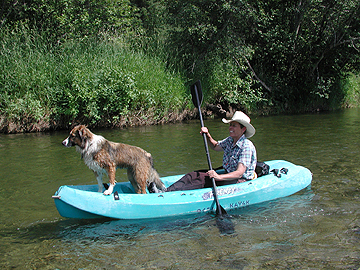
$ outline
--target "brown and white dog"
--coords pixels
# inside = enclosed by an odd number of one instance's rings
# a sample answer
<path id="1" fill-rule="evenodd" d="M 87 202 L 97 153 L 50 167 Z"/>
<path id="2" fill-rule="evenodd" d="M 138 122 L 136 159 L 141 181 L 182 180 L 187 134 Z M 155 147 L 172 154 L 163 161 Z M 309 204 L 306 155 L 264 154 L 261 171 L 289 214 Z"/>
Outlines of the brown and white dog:
<path id="1" fill-rule="evenodd" d="M 85 125 L 78 125 L 71 130 L 69 137 L 65 139 L 62 143 L 64 146 L 69 147 L 76 146 L 77 151 L 81 153 L 82 158 L 87 166 L 94 171 L 99 187 L 99 192 L 102 192 L 103 187 L 102 178 L 104 173 L 108 175 L 110 184 L 108 189 L 104 191 L 104 195 L 110 195 L 113 191 L 115 184 L 115 174 L 117 168 L 127 168 L 127 174 L 128 178 L 135 190 L 139 194 L 146 194 L 146 188 L 150 183 L 154 182 L 157 188 L 161 190 L 165 189 L 164 185 L 161 181 L 158 174 L 154 168 L 151 154 L 138 147 L 125 144 L 112 142 L 107 140 L 103 137 L 92 133 Z"/>

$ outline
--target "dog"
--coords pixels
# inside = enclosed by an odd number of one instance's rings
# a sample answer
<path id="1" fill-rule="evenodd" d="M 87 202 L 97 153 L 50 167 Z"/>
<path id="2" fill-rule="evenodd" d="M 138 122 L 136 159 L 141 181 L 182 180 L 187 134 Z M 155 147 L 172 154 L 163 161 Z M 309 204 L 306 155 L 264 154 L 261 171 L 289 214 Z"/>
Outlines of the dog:
<path id="1" fill-rule="evenodd" d="M 103 195 L 108 195 L 112 194 L 115 184 L 115 174 L 117 168 L 127 168 L 127 173 L 128 179 L 134 188 L 136 193 L 141 194 L 146 194 L 146 189 L 152 183 L 151 187 L 155 186 L 161 190 L 165 190 L 165 186 L 160 179 L 158 174 L 153 165 L 152 155 L 141 148 L 121 143 L 117 143 L 109 141 L 102 136 L 94 134 L 84 125 L 78 125 L 71 130 L 70 135 L 61 143 L 66 147 L 76 146 L 77 151 L 81 153 L 81 156 L 85 163 L 95 174 L 99 188 L 98 192 L 102 192 L 103 186 L 102 178 L 104 173 L 108 175 L 110 186 L 104 191 Z"/>

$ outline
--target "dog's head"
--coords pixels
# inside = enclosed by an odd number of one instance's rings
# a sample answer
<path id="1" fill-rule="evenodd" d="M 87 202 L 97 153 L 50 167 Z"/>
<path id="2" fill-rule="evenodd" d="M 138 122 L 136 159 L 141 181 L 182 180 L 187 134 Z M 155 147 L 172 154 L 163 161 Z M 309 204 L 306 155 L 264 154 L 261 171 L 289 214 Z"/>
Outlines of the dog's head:
<path id="1" fill-rule="evenodd" d="M 71 130 L 69 137 L 68 137 L 61 143 L 66 147 L 78 146 L 82 149 L 84 149 L 86 146 L 87 140 L 90 139 L 92 134 L 91 133 L 89 129 L 84 125 L 78 125 Z"/>

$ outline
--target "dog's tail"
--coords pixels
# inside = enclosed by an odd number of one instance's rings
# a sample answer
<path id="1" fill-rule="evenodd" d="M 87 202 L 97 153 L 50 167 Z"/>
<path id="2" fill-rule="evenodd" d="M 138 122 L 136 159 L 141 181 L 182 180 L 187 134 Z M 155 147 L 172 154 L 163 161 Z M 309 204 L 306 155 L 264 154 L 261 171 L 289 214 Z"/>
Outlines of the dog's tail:
<path id="1" fill-rule="evenodd" d="M 154 182 L 157 188 L 158 189 L 162 191 L 160 192 L 164 192 L 166 191 L 166 187 L 165 186 L 161 180 L 158 173 L 157 172 L 155 168 L 151 168 L 149 178 L 149 183 L 150 183 Z"/>
<path id="2" fill-rule="evenodd" d="M 148 158 L 152 167 L 153 169 L 154 167 L 153 159 L 151 154 L 145 151 L 145 154 Z"/>
<path id="3" fill-rule="evenodd" d="M 159 175 L 154 167 L 153 159 L 151 154 L 145 151 L 145 153 L 149 160 L 151 165 L 150 173 L 148 181 L 148 186 L 149 188 L 149 184 L 153 182 L 156 184 L 157 189 L 161 190 L 161 192 L 165 192 L 166 191 L 166 187 L 165 186 L 161 180 L 159 176 Z"/>

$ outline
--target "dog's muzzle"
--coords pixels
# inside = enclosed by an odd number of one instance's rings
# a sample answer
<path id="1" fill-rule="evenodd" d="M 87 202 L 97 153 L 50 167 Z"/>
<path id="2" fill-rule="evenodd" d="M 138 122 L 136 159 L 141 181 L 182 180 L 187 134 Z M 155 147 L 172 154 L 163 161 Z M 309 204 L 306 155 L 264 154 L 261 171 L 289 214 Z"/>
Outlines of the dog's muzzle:
<path id="1" fill-rule="evenodd" d="M 70 141 L 68 137 L 67 139 L 66 139 L 61 143 L 66 147 L 72 147 L 73 145 L 72 141 L 71 140 Z"/>

